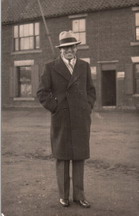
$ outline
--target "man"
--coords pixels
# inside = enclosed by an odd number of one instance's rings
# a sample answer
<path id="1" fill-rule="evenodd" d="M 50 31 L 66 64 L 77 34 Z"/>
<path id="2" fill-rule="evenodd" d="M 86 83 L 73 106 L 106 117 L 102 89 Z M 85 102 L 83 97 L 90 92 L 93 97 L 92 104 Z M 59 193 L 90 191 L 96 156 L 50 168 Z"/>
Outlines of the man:
<path id="1" fill-rule="evenodd" d="M 77 47 L 80 42 L 76 38 L 72 31 L 65 31 L 60 33 L 59 37 L 60 45 L 56 46 L 60 49 L 60 58 L 46 64 L 45 67 L 44 72 L 41 77 L 39 88 L 37 94 L 40 102 L 45 108 L 51 112 L 51 144 L 53 156 L 56 158 L 56 169 L 60 200 L 60 204 L 65 207 L 69 207 L 70 175 L 69 176 L 70 159 L 72 162 L 72 171 L 73 193 L 73 201 L 81 205 L 82 207 L 89 208 L 90 206 L 89 202 L 85 200 L 84 189 L 84 182 L 83 178 L 84 174 L 84 160 L 89 158 L 89 143 L 91 119 L 90 115 L 93 108 L 96 97 L 95 90 L 91 76 L 90 68 L 88 63 L 76 57 Z"/>

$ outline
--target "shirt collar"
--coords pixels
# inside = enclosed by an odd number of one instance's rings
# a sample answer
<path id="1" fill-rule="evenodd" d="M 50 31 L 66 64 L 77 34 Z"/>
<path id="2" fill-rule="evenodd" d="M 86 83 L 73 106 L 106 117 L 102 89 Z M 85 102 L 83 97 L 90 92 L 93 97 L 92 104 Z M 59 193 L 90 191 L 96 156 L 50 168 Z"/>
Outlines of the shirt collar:
<path id="1" fill-rule="evenodd" d="M 69 64 L 69 60 L 67 60 L 62 54 L 61 57 L 66 64 Z M 74 58 L 70 60 L 71 64 L 75 64 L 76 62 L 76 57 L 74 57 Z"/>

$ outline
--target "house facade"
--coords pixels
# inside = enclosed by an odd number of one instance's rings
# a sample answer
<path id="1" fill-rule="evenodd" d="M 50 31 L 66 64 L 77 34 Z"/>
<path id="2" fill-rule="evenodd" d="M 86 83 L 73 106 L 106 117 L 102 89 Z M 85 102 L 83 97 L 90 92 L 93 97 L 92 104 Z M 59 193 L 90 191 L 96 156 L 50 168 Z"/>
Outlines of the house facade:
<path id="1" fill-rule="evenodd" d="M 2 9 L 2 70 L 1 74 L 2 80 L 2 107 L 39 107 L 40 105 L 36 97 L 36 89 L 37 91 L 40 76 L 43 71 L 44 64 L 54 58 L 49 39 L 51 39 L 54 48 L 55 56 L 59 56 L 59 51 L 55 46 L 59 44 L 58 38 L 61 31 L 68 30 L 73 30 L 77 37 L 82 42 L 78 49 L 78 57 L 90 62 L 91 71 L 97 94 L 97 99 L 95 107 L 98 110 L 113 108 L 116 109 L 132 109 L 134 110 L 139 108 L 139 1 L 135 0 L 127 0 L 125 4 L 119 0 L 118 6 L 112 1 L 101 1 L 100 5 L 94 4 L 98 1 L 84 0 L 71 2 L 60 0 L 57 4 L 57 0 L 53 0 L 49 5 L 45 0 L 40 1 L 50 35 L 46 34 L 46 30 L 37 0 L 31 0 L 27 5 L 18 4 L 24 1 L 18 0 L 11 6 L 8 0 L 3 2 Z"/>

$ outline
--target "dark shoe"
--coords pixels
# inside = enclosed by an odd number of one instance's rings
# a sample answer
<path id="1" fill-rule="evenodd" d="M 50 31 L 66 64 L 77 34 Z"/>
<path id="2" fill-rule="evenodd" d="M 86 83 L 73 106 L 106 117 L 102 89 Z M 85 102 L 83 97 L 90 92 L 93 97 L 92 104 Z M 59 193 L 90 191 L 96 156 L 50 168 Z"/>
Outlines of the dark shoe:
<path id="1" fill-rule="evenodd" d="M 81 206 L 85 208 L 90 208 L 90 205 L 88 201 L 84 200 L 74 200 L 74 202 L 75 202 Z"/>
<path id="2" fill-rule="evenodd" d="M 60 197 L 60 204 L 64 207 L 68 207 L 69 205 L 69 200 L 67 199 L 61 199 Z"/>

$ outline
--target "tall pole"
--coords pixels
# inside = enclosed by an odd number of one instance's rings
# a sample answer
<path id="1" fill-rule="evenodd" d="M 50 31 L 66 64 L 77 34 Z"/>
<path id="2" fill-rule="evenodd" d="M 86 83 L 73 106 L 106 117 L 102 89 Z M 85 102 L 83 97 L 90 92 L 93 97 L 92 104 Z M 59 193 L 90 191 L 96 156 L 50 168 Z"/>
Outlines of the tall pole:
<path id="1" fill-rule="evenodd" d="M 40 0 L 36 0 L 38 1 L 38 3 L 40 10 L 43 21 L 45 28 L 46 34 L 48 37 L 48 38 L 52 52 L 53 56 L 54 59 L 55 57 L 55 53 L 54 49 L 50 35 L 48 27 L 45 19 L 43 10 L 41 5 Z"/>

